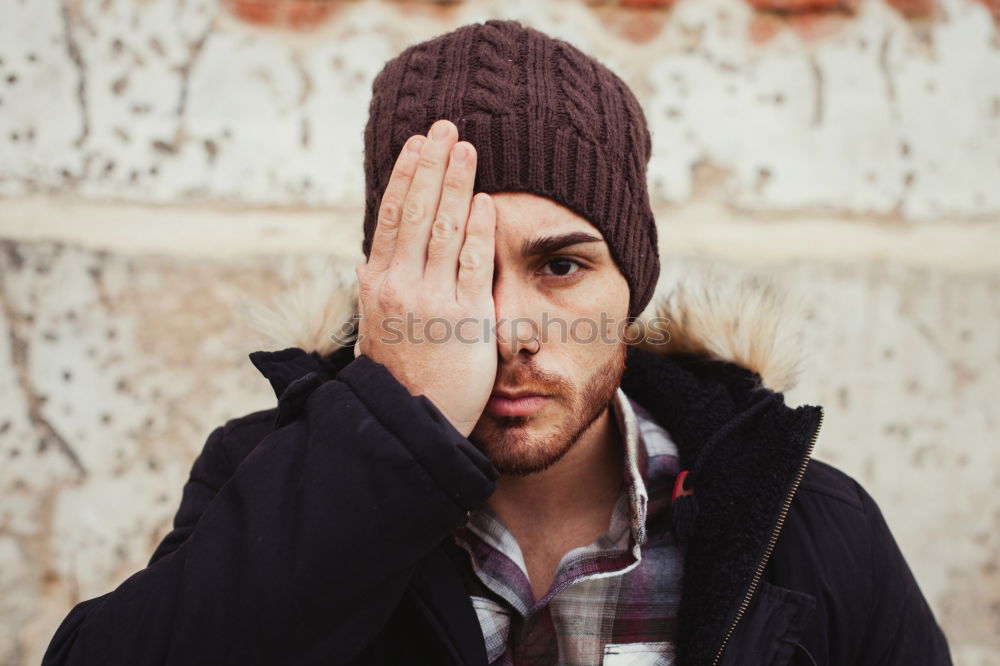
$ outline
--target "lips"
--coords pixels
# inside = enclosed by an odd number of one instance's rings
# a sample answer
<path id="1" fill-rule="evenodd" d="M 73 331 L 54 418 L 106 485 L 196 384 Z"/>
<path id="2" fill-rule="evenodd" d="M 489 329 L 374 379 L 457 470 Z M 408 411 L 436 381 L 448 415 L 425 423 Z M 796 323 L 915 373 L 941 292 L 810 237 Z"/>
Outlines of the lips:
<path id="1" fill-rule="evenodd" d="M 537 412 L 546 404 L 550 397 L 542 394 L 527 392 L 516 392 L 494 391 L 487 402 L 486 411 L 496 417 L 509 416 L 529 416 Z"/>

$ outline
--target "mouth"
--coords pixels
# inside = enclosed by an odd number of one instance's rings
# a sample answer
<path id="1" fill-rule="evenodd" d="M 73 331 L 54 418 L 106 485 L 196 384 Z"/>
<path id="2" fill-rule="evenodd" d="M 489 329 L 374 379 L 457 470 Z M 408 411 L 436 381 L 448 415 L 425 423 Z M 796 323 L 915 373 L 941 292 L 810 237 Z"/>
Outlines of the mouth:
<path id="1" fill-rule="evenodd" d="M 529 416 L 537 412 L 550 400 L 550 396 L 538 393 L 527 391 L 518 392 L 494 391 L 487 402 L 486 411 L 490 414 L 497 417 L 512 416 Z"/>

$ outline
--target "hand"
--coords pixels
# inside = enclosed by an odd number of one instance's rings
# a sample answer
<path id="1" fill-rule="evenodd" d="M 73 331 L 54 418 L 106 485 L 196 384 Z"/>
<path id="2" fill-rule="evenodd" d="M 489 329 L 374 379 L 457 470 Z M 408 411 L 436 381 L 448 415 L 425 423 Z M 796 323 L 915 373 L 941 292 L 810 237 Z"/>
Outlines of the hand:
<path id="1" fill-rule="evenodd" d="M 492 392 L 497 369 L 497 346 L 491 335 L 495 330 L 495 310 L 492 293 L 496 215 L 492 199 L 484 192 L 472 197 L 477 155 L 472 143 L 458 140 L 457 126 L 446 119 L 434 123 L 428 136 L 410 136 L 397 160 L 381 202 L 368 263 L 358 264 L 360 326 L 356 355 L 363 354 L 384 365 L 413 395 L 425 395 L 463 436 L 468 436 L 479 419 Z"/>

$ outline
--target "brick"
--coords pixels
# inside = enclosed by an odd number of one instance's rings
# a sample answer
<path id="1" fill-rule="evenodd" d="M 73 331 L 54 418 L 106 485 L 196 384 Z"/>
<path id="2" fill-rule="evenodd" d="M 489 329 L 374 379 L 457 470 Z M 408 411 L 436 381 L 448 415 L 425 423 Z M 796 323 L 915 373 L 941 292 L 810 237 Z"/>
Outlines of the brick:
<path id="1" fill-rule="evenodd" d="M 619 0 L 619 6 L 626 8 L 640 8 L 663 9 L 668 8 L 674 4 L 674 0 Z"/>
<path id="2" fill-rule="evenodd" d="M 245 22 L 260 26 L 284 28 L 295 30 L 307 30 L 316 27 L 328 17 L 336 5 L 338 0 L 224 0 L 222 4 L 226 10 Z"/>
<path id="3" fill-rule="evenodd" d="M 595 8 L 595 13 L 606 29 L 636 44 L 642 44 L 650 41 L 661 33 L 671 13 L 655 9 L 636 9 L 624 10 L 618 7 L 609 8 Z"/>
<path id="4" fill-rule="evenodd" d="M 991 12 L 993 16 L 996 20 L 1000 21 L 1000 0 L 977 0 L 982 4 Z"/>
<path id="5" fill-rule="evenodd" d="M 790 14 L 810 12 L 849 12 L 853 13 L 857 6 L 859 0 L 748 0 L 749 4 L 758 10 Z"/>
<path id="6" fill-rule="evenodd" d="M 755 44 L 762 44 L 769 41 L 778 34 L 785 24 L 780 18 L 768 13 L 759 13 L 750 20 L 748 28 L 748 35 L 751 42 Z"/>
<path id="7" fill-rule="evenodd" d="M 805 41 L 812 41 L 828 37 L 838 32 L 847 25 L 850 18 L 847 14 L 841 13 L 813 12 L 804 12 L 789 17 L 788 23 L 798 36 Z"/>
<path id="8" fill-rule="evenodd" d="M 887 4 L 907 18 L 916 17 L 926 17 L 932 15 L 935 8 L 935 4 L 934 0 L 886 0 Z"/>

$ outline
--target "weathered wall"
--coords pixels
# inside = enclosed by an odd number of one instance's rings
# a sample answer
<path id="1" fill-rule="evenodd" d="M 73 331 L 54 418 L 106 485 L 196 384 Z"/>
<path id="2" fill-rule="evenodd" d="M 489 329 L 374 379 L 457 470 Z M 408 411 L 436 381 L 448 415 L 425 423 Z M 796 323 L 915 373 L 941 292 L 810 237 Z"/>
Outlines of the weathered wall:
<path id="1" fill-rule="evenodd" d="M 755 0 L 585 2 L 351 2 L 164 0 L 8 0 L 0 6 L 0 326 L 0 508 L 0 665 L 36 664 L 58 622 L 75 602 L 107 592 L 144 564 L 172 518 L 188 468 L 211 429 L 225 419 L 271 405 L 274 397 L 245 356 L 264 345 L 239 317 L 238 292 L 263 301 L 330 264 L 348 274 L 359 257 L 362 204 L 361 141 L 371 81 L 383 62 L 408 44 L 468 22 L 492 17 L 517 18 L 595 53 L 635 87 L 651 125 L 655 150 L 649 173 L 667 276 L 695 267 L 768 273 L 794 291 L 809 356 L 802 382 L 788 401 L 824 404 L 828 414 L 815 454 L 854 475 L 879 501 L 962 666 L 1000 662 L 1000 454 L 997 450 L 1000 376 L 1000 3 L 971 0 Z"/>

